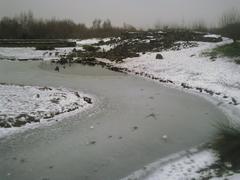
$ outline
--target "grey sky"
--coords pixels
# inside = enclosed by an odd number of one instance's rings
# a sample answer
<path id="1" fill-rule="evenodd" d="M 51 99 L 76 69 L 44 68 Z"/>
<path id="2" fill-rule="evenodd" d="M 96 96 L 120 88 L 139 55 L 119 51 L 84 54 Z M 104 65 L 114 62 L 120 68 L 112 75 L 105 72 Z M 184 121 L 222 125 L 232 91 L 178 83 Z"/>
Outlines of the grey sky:
<path id="1" fill-rule="evenodd" d="M 153 25 L 157 22 L 168 23 L 186 23 L 194 21 L 204 21 L 208 23 L 216 23 L 221 14 L 234 8 L 238 10 L 240 9 L 240 0 L 0 0 L 0 17 L 7 16 L 13 16 L 21 12 L 31 10 L 36 17 L 48 18 L 51 17 L 72 19 L 76 22 L 80 22 L 90 24 L 94 18 L 98 18 L 105 19 L 109 18 L 114 24 L 121 25 L 125 22 L 140 27 L 144 27 Z"/>

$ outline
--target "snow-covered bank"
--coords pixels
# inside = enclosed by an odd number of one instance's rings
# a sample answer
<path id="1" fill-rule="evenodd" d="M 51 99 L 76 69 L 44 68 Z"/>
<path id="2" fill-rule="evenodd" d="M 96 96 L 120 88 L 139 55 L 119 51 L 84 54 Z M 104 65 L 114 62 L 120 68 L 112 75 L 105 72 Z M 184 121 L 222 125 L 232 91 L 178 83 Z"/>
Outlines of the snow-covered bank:
<path id="1" fill-rule="evenodd" d="M 77 45 L 77 46 L 90 45 L 96 44 L 100 42 L 100 41 L 105 42 L 109 41 L 112 39 L 110 38 L 95 38 L 91 39 L 77 40 L 75 41 Z"/>
<path id="2" fill-rule="evenodd" d="M 150 164 L 126 177 L 121 179 L 122 180 L 181 180 L 187 180 L 194 179 L 192 180 L 200 179 L 223 180 L 227 179 L 230 180 L 238 180 L 240 177 L 240 173 L 234 173 L 231 169 L 231 163 L 227 162 L 224 163 L 225 168 L 225 172 L 222 171 L 223 175 L 219 175 L 217 171 L 215 171 L 212 167 L 217 166 L 217 161 L 219 161 L 219 155 L 211 149 L 204 149 L 197 147 L 198 148 L 193 148 L 189 150 L 180 152 L 169 156 L 160 160 Z"/>
<path id="3" fill-rule="evenodd" d="M 114 47 L 114 44 L 106 45 L 99 45 L 100 42 L 104 42 L 105 43 L 111 40 L 111 38 L 105 38 L 101 39 L 97 38 L 93 38 L 93 39 L 80 40 L 76 40 L 76 43 L 78 47 L 79 50 L 79 47 L 82 51 L 81 47 L 87 45 L 98 45 L 95 47 L 99 47 L 100 49 L 98 50 L 103 51 L 108 51 Z"/>
<path id="4" fill-rule="evenodd" d="M 231 43 L 233 41 L 224 37 L 222 42 L 216 43 L 202 42 L 198 42 L 198 47 L 184 48 L 178 51 L 174 50 L 170 50 L 157 53 L 150 53 L 141 54 L 140 57 L 124 59 L 122 63 L 114 63 L 104 59 L 99 59 L 99 60 L 119 68 L 125 69 L 126 72 L 147 78 L 164 84 L 176 88 L 188 90 L 188 92 L 208 94 L 207 99 L 217 105 L 228 117 L 231 120 L 239 122 L 240 112 L 240 66 L 235 63 L 231 59 L 223 57 L 207 57 L 202 54 L 220 45 Z M 207 171 L 206 177 L 215 177 L 215 174 L 209 169 L 200 173 L 200 170 L 206 168 L 216 162 L 218 156 L 211 150 L 205 150 L 194 154 L 178 154 L 179 157 L 167 163 L 162 163 L 165 160 L 160 160 L 160 163 L 154 163 L 154 167 L 150 165 L 150 169 L 137 171 L 125 179 L 147 179 L 151 180 L 160 179 L 202 179 Z M 238 178 L 240 177 L 237 174 L 227 177 L 231 179 Z M 157 54 L 161 54 L 164 59 L 156 59 Z M 186 163 L 190 159 L 191 163 Z"/>
<path id="5" fill-rule="evenodd" d="M 98 43 L 101 41 L 106 42 L 110 40 L 110 38 L 105 38 L 103 39 L 97 39 L 77 40 L 72 40 L 76 42 L 77 46 L 75 47 L 56 48 L 53 50 L 38 50 L 37 51 L 35 47 L 15 47 L 17 48 L 9 47 L 0 47 L 0 60 L 18 60 L 22 61 L 33 60 L 59 60 L 61 57 L 66 55 L 73 51 L 73 49 L 78 50 L 83 50 L 82 46 L 85 45 L 90 45 Z M 98 46 L 101 50 L 105 50 L 106 51 L 112 48 L 110 47 L 112 46 L 105 45 L 101 45 L 103 46 Z"/>
<path id="6" fill-rule="evenodd" d="M 208 178 L 211 172 L 213 176 L 215 172 L 208 171 L 207 173 L 205 172 L 201 172 L 202 169 L 208 166 L 213 164 L 218 158 L 216 154 L 211 150 L 210 149 L 198 151 L 200 150 L 194 148 L 187 151 L 183 151 L 179 153 L 171 155 L 158 161 L 146 166 L 142 169 L 135 172 L 127 177 L 122 179 L 123 180 L 135 179 L 142 180 L 158 180 L 167 179 L 171 180 L 188 179 L 201 179 Z"/>
<path id="7" fill-rule="evenodd" d="M 33 47 L 25 48 L 27 47 L 22 48 L 22 47 L 15 48 L 11 48 L 1 47 L 0 50 L 0 60 L 18 60 L 22 61 L 27 60 L 46 60 L 59 59 L 61 55 L 63 55 L 67 54 L 72 51 L 73 48 L 56 48 L 56 49 L 51 51 L 45 50 L 35 50 L 35 48 Z"/>
<path id="8" fill-rule="evenodd" d="M 197 42 L 199 47 L 186 48 L 176 51 L 177 50 L 172 50 L 160 52 L 164 59 L 156 59 L 156 55 L 160 53 L 147 53 L 135 58 L 128 58 L 123 61 L 123 63 L 118 64 L 105 60 L 100 60 L 120 68 L 127 69 L 131 73 L 161 82 L 167 83 L 173 87 L 182 88 L 211 95 L 223 103 L 220 104 L 222 109 L 229 113 L 229 117 L 233 116 L 236 117 L 240 114 L 240 95 L 240 66 L 235 63 L 230 59 L 222 57 L 216 57 L 216 59 L 210 59 L 210 57 L 204 56 L 202 52 L 208 51 L 218 46 L 233 42 L 230 39 L 224 38 L 223 42 L 216 43 L 202 42 Z"/>
<path id="9" fill-rule="evenodd" d="M 45 87 L 27 86 L 13 85 L 9 85 L 1 84 L 0 87 L 0 138 L 7 134 L 28 126 L 39 124 L 50 121 L 55 117 L 59 117 L 61 115 L 69 115 L 73 113 L 78 113 L 87 109 L 91 107 L 93 103 L 92 98 L 87 95 L 80 92 L 67 90 L 68 89 L 61 89 Z"/>
<path id="10" fill-rule="evenodd" d="M 90 45 L 98 43 L 100 40 L 101 42 L 101 39 L 95 38 L 91 39 L 79 40 L 76 41 L 77 46 Z"/>

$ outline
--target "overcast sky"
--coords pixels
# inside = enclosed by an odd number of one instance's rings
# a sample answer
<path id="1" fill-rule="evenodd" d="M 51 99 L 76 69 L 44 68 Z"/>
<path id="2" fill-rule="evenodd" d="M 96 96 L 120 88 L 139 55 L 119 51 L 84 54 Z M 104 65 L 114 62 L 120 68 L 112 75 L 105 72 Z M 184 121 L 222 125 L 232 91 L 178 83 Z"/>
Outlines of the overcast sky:
<path id="1" fill-rule="evenodd" d="M 225 12 L 233 9 L 240 10 L 240 0 L 0 0 L 0 17 L 7 16 L 13 16 L 21 12 L 31 10 L 36 17 L 46 18 L 55 17 L 60 19 L 65 18 L 71 19 L 77 22 L 85 23 L 89 25 L 93 20 L 95 18 L 105 19 L 109 18 L 114 24 L 121 25 L 125 22 L 138 27 L 150 27 L 158 22 L 167 23 L 177 23 L 181 24 L 196 21 L 204 21 L 207 23 L 216 23 L 220 16 Z"/>

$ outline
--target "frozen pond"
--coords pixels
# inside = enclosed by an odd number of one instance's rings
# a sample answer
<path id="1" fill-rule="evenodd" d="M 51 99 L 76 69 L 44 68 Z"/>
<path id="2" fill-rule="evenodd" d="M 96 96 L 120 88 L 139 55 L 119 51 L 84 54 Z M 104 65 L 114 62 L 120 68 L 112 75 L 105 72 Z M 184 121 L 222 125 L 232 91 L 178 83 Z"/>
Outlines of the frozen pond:
<path id="1" fill-rule="evenodd" d="M 216 133 L 212 124 L 218 120 L 223 120 L 227 119 L 217 108 L 202 98 L 176 90 L 164 87 L 156 83 L 135 77 L 112 72 L 98 67 L 84 67 L 80 65 L 75 65 L 71 67 L 61 68 L 59 73 L 54 71 L 55 66 L 43 64 L 42 62 L 20 62 L 0 61 L 0 82 L 45 86 L 62 87 L 84 91 L 95 95 L 99 99 L 97 106 L 87 113 L 71 117 L 52 125 L 26 131 L 0 140 L 0 178 L 6 180 L 30 180 L 34 179 L 38 180 L 72 180 L 85 179 L 108 180 L 118 179 L 126 176 L 132 172 L 141 168 L 145 165 L 165 156 L 210 140 Z M 168 139 L 164 140 L 162 135 L 167 135 Z"/>

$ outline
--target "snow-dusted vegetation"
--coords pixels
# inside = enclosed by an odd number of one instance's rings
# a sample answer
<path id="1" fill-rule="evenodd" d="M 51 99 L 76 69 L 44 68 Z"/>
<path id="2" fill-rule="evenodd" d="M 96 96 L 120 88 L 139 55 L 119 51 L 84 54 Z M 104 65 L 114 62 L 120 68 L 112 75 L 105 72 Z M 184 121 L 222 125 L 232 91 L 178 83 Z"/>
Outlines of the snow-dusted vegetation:
<path id="1" fill-rule="evenodd" d="M 20 127 L 25 126 L 32 123 L 39 123 L 43 120 L 51 119 L 58 115 L 65 114 L 72 112 L 80 112 L 90 107 L 93 102 L 91 98 L 81 92 L 64 89 L 60 88 L 61 89 L 46 87 L 29 86 L 11 85 L 1 84 L 0 87 L 0 136 L 1 132 L 5 132 L 4 128 Z"/>

